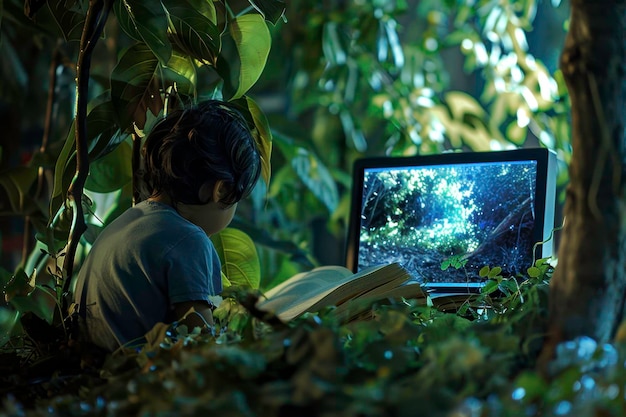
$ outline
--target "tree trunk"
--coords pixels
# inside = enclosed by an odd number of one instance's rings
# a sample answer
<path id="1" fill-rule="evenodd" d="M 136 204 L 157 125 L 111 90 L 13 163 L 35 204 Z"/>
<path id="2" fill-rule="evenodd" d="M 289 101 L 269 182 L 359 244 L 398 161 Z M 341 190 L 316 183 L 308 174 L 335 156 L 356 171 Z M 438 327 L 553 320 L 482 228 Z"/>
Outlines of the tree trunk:
<path id="1" fill-rule="evenodd" d="M 625 163 L 626 154 L 625 137 L 626 54 L 625 50 L 626 0 L 572 0 L 570 26 L 560 64 L 571 97 L 572 125 L 572 158 L 570 166 L 570 178 L 564 210 L 565 224 L 559 249 L 558 264 L 551 282 L 549 332 L 539 363 L 542 368 L 553 356 L 555 347 L 559 342 L 585 335 L 602 342 L 610 342 L 623 316 L 626 291 L 626 230 L 624 205 Z"/>

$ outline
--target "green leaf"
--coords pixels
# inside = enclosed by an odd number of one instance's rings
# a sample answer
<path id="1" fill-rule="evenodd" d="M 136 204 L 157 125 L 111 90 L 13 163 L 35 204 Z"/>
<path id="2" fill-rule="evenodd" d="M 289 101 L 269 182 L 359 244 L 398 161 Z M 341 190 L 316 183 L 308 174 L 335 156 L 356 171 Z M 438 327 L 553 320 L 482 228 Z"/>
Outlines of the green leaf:
<path id="1" fill-rule="evenodd" d="M 489 266 L 485 265 L 487 266 L 482 267 L 479 272 L 479 276 L 482 277 L 486 277 L 489 273 L 490 269 Z"/>
<path id="2" fill-rule="evenodd" d="M 40 290 L 38 290 L 27 296 L 16 296 L 11 301 L 12 306 L 22 313 L 31 312 L 40 318 L 51 324 L 54 313 L 53 307 L 50 304 L 50 295 L 45 294 Z"/>
<path id="3" fill-rule="evenodd" d="M 162 69 L 160 76 L 162 77 L 162 82 L 169 85 L 176 85 L 176 89 L 179 94 L 190 96 L 195 95 L 197 80 L 196 66 L 191 58 L 175 52 L 172 54 L 171 58 L 166 67 Z"/>
<path id="4" fill-rule="evenodd" d="M 289 239 L 278 240 L 269 233 L 268 230 L 258 227 L 250 223 L 244 221 L 237 217 L 235 217 L 230 226 L 241 230 L 251 237 L 256 244 L 269 248 L 273 251 L 275 251 L 289 255 L 291 261 L 301 263 L 307 268 L 313 268 L 314 266 L 308 258 L 309 253 Z"/>
<path id="5" fill-rule="evenodd" d="M 279 134 L 275 134 L 276 144 L 287 160 L 291 160 L 291 166 L 296 173 L 298 177 L 313 194 L 333 213 L 339 204 L 339 194 L 336 183 L 331 173 L 321 160 L 311 151 L 306 148 L 295 143 L 292 139 Z"/>
<path id="6" fill-rule="evenodd" d="M 271 36 L 268 28 L 262 16 L 258 14 L 247 14 L 238 17 L 231 21 L 229 27 L 230 34 L 235 42 L 240 61 L 240 69 L 237 87 L 231 99 L 235 99 L 242 96 L 256 83 L 264 69 L 271 46 Z"/>
<path id="7" fill-rule="evenodd" d="M 494 280 L 490 280 L 486 282 L 486 283 L 481 289 L 481 294 L 490 294 L 497 290 L 498 288 L 498 282 Z"/>
<path id="8" fill-rule="evenodd" d="M 291 160 L 291 164 L 294 170 L 300 179 L 318 199 L 324 203 L 330 212 L 334 212 L 338 204 L 339 199 L 337 187 L 332 176 L 323 163 L 318 157 L 304 148 L 297 149 L 295 157 Z"/>
<path id="9" fill-rule="evenodd" d="M 130 37 L 134 40 L 139 42 L 143 42 L 142 38 L 139 32 L 126 8 L 124 1 L 114 1 L 113 4 L 112 9 L 117 19 L 117 21 L 121 29 Z"/>
<path id="10" fill-rule="evenodd" d="M 271 155 L 273 138 L 269 123 L 265 115 L 259 106 L 252 98 L 246 96 L 232 102 L 246 110 L 241 112 L 246 116 L 246 111 L 252 119 L 251 121 L 255 128 L 257 134 L 254 135 L 257 146 L 260 154 L 262 167 L 262 177 L 269 186 L 271 174 Z"/>
<path id="11" fill-rule="evenodd" d="M 488 277 L 493 279 L 494 278 L 498 276 L 502 270 L 502 268 L 498 266 L 496 266 L 489 271 L 488 276 Z"/>
<path id="12" fill-rule="evenodd" d="M 204 0 L 165 0 L 164 4 L 170 16 L 170 27 L 172 31 L 172 39 L 176 46 L 182 50 L 185 54 L 190 56 L 205 64 L 215 65 L 221 48 L 221 41 L 219 29 L 216 25 L 215 9 L 213 2 Z"/>
<path id="13" fill-rule="evenodd" d="M 511 279 L 506 279 L 502 280 L 498 286 L 499 289 L 504 293 L 508 295 L 517 292 L 518 288 L 517 284 L 516 283 L 513 278 Z"/>
<path id="14" fill-rule="evenodd" d="M 58 26 L 66 41 L 79 41 L 82 35 L 86 10 L 80 10 L 80 3 L 77 3 L 73 6 L 68 8 L 65 1 L 58 0 L 56 1 L 48 1 L 47 5 L 54 20 Z"/>
<path id="15" fill-rule="evenodd" d="M 89 144 L 89 155 L 92 160 L 105 155 L 110 152 L 129 136 L 120 131 L 115 121 L 117 115 L 112 101 L 107 100 L 96 105 L 89 113 L 87 117 L 87 140 Z M 49 217 L 53 218 L 65 199 L 65 195 L 76 170 L 75 149 L 75 124 L 73 122 L 55 165 L 54 181 Z"/>
<path id="16" fill-rule="evenodd" d="M 453 146 L 460 147 L 463 143 L 469 146 L 473 151 L 487 151 L 491 149 L 491 141 L 495 139 L 502 141 L 502 135 L 495 129 L 491 129 L 486 122 L 486 112 L 478 101 L 469 95 L 465 93 L 457 91 L 451 91 L 446 93 L 444 97 L 447 105 L 447 111 L 440 113 L 438 109 L 434 109 L 441 118 L 441 122 L 446 129 L 446 133 L 452 142 Z"/>
<path id="17" fill-rule="evenodd" d="M 34 273 L 29 277 L 23 269 L 18 269 L 11 277 L 6 284 L 4 284 L 2 289 L 5 302 L 11 302 L 16 296 L 27 296 L 31 294 L 35 288 L 35 283 L 36 273 Z"/>
<path id="18" fill-rule="evenodd" d="M 540 276 L 541 274 L 541 270 L 537 267 L 533 267 L 535 266 L 528 268 L 527 271 L 528 276 L 532 278 L 536 278 Z"/>
<path id="19" fill-rule="evenodd" d="M 111 97 L 117 118 L 119 127 L 125 131 L 131 131 L 133 121 L 141 130 L 145 122 L 146 113 L 148 109 L 155 115 L 159 113 L 163 105 L 157 72 L 159 67 L 159 60 L 146 45 L 137 44 L 124 51 L 117 65 L 113 70 L 111 76 Z"/>
<path id="20" fill-rule="evenodd" d="M 115 191 L 121 188 L 132 180 L 132 169 L 131 165 L 132 151 L 131 145 L 127 142 L 123 142 L 112 152 L 92 163 L 91 162 L 89 175 L 85 184 L 85 189 L 101 193 L 106 193 Z"/>
<path id="21" fill-rule="evenodd" d="M 104 156 L 115 149 L 118 145 L 129 137 L 127 134 L 123 134 L 115 122 L 116 118 L 116 113 L 110 99 L 95 106 L 89 113 L 87 117 L 87 138 L 89 145 L 89 154 L 91 161 Z"/>
<path id="22" fill-rule="evenodd" d="M 448 259 L 445 259 L 441 262 L 440 269 L 445 271 L 446 270 L 451 266 L 451 258 L 446 258 Z"/>
<path id="23" fill-rule="evenodd" d="M 217 234 L 210 236 L 222 261 L 222 270 L 233 286 L 239 286 L 252 289 L 258 289 L 260 284 L 260 264 L 258 255 L 254 243 L 247 234 L 237 229 L 228 227 Z"/>
<path id="24" fill-rule="evenodd" d="M 167 37 L 168 19 L 161 1 L 147 0 L 120 0 L 119 2 L 124 6 L 125 12 L 118 8 L 118 18 L 123 29 L 132 37 L 136 39 L 138 34 L 141 38 L 163 65 L 167 64 L 172 54 L 172 46 Z"/>
<path id="25" fill-rule="evenodd" d="M 29 167 L 23 166 L 13 168 L 0 174 L 0 195 L 4 197 L 0 200 L 0 214 L 5 215 L 13 215 L 18 214 L 25 215 L 33 212 L 37 210 L 37 206 L 28 193 L 37 180 L 38 172 L 38 166 Z M 7 195 L 5 199 L 3 194 Z"/>
<path id="26" fill-rule="evenodd" d="M 249 0 L 250 4 L 263 16 L 265 20 L 270 22 L 275 25 L 281 17 L 283 17 L 285 12 L 286 4 L 283 0 Z"/>

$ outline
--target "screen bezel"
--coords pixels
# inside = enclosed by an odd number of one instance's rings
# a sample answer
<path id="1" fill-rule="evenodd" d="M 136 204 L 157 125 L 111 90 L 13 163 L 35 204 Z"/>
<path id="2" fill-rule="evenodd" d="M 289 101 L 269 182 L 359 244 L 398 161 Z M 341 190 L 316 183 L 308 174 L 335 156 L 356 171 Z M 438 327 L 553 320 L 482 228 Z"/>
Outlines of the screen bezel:
<path id="1" fill-rule="evenodd" d="M 535 259 L 551 257 L 553 245 L 551 235 L 554 228 L 554 220 L 556 197 L 556 154 L 552 151 L 545 148 L 528 148 L 512 150 L 483 152 L 465 152 L 445 153 L 434 155 L 403 157 L 376 157 L 362 158 L 355 161 L 353 166 L 351 207 L 346 248 L 346 267 L 356 273 L 358 266 L 359 233 L 361 225 L 360 217 L 363 194 L 364 174 L 366 169 L 394 168 L 403 167 L 416 167 L 420 168 L 432 166 L 470 164 L 483 163 L 507 163 L 519 161 L 536 161 L 537 167 L 535 198 L 536 215 L 533 236 L 534 242 L 545 242 L 536 246 Z M 433 289 L 448 292 L 458 292 L 460 287 L 467 291 L 467 284 L 444 284 L 432 285 Z"/>

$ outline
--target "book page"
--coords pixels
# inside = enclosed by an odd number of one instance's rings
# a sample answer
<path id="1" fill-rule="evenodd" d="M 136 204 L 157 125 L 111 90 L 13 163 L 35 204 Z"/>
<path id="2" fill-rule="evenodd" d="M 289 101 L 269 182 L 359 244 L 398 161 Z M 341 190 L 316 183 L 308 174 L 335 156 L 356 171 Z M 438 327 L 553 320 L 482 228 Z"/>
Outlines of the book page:
<path id="1" fill-rule="evenodd" d="M 333 266 L 317 268 L 311 271 L 298 274 L 265 293 L 267 300 L 260 299 L 256 307 L 267 312 L 274 312 L 281 320 L 290 320 L 306 311 L 316 311 L 324 306 L 335 305 L 367 290 L 378 286 L 387 281 L 397 278 L 398 271 L 406 271 L 397 264 L 370 267 L 354 275 L 344 267 Z"/>

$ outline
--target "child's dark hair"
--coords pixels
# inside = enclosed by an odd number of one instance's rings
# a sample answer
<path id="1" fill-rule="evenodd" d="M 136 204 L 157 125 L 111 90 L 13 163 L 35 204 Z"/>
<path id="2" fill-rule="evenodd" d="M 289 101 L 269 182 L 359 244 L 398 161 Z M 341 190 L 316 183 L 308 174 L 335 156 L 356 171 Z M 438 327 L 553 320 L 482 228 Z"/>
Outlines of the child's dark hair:
<path id="1" fill-rule="evenodd" d="M 156 125 L 149 134 L 143 148 L 146 184 L 152 196 L 164 193 L 170 197 L 173 203 L 196 204 L 204 204 L 208 201 L 200 201 L 199 190 L 203 184 L 212 182 L 211 190 L 217 181 L 223 180 L 225 193 L 221 193 L 220 203 L 226 206 L 234 204 L 251 193 L 260 175 L 261 167 L 260 156 L 254 139 L 246 121 L 234 106 L 228 103 L 216 100 L 209 100 L 186 109 L 174 111 Z"/>

